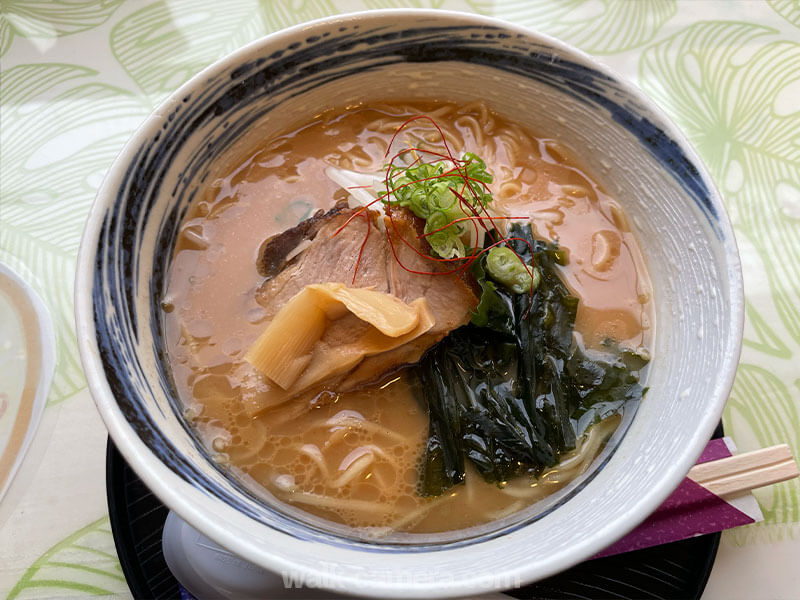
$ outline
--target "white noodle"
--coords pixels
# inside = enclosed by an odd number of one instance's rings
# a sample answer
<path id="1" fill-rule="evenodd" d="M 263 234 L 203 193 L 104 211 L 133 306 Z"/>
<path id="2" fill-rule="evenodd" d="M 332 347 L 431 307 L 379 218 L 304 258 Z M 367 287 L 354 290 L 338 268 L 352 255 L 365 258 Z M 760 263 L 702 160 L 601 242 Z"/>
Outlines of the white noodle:
<path id="1" fill-rule="evenodd" d="M 403 436 L 380 425 L 366 420 L 350 413 L 352 411 L 341 411 L 327 420 L 323 425 L 330 427 L 345 427 L 362 430 L 370 433 L 382 435 L 398 443 L 405 443 L 408 441 Z"/>
<path id="2" fill-rule="evenodd" d="M 385 451 L 378 446 L 374 444 L 367 444 L 360 447 L 371 452 L 377 456 L 379 456 L 390 462 L 393 460 Z"/>
<path id="3" fill-rule="evenodd" d="M 618 419 L 612 417 L 592 426 L 582 438 L 577 449 L 553 468 L 539 476 L 538 480 L 529 481 L 523 477 L 511 482 L 503 488 L 503 493 L 514 498 L 524 499 L 529 503 L 549 495 L 552 490 L 552 485 L 573 479 L 586 471 L 599 452 L 601 447 L 616 428 Z"/>
<path id="4" fill-rule="evenodd" d="M 547 487 L 540 484 L 530 485 L 526 483 L 524 486 L 514 485 L 510 484 L 503 489 L 503 493 L 514 498 L 524 499 L 531 503 L 535 499 L 548 495 L 550 492 Z"/>
<path id="5" fill-rule="evenodd" d="M 349 434 L 349 429 L 346 428 L 337 429 L 332 432 L 328 439 L 325 443 L 325 448 L 329 448 L 335 445 L 344 439 L 345 435 Z"/>
<path id="6" fill-rule="evenodd" d="M 422 505 L 392 522 L 386 528 L 392 532 L 409 527 L 417 523 L 427 516 L 433 509 L 440 506 L 452 498 L 450 493 L 432 500 L 424 502 Z"/>
<path id="7" fill-rule="evenodd" d="M 374 455 L 371 453 L 367 453 L 357 459 L 347 467 L 347 469 L 338 477 L 328 484 L 334 488 L 339 489 L 348 484 L 363 473 L 374 461 Z"/>
<path id="8" fill-rule="evenodd" d="M 304 444 L 299 448 L 299 452 L 309 457 L 317 466 L 322 476 L 328 479 L 329 473 L 327 466 L 324 461 L 324 459 L 320 450 L 315 444 Z"/>
<path id="9" fill-rule="evenodd" d="M 305 492 L 295 492 L 287 495 L 286 501 L 336 510 L 349 510 L 373 513 L 389 513 L 393 511 L 394 507 L 390 505 L 367 501 L 344 498 L 337 498 Z"/>

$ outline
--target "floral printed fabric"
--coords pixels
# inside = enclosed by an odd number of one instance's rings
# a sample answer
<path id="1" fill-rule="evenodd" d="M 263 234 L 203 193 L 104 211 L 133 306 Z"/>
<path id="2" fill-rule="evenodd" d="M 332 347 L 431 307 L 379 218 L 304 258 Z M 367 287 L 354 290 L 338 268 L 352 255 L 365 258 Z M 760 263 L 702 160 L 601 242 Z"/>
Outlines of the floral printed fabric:
<path id="1" fill-rule="evenodd" d="M 103 175 L 131 133 L 161 99 L 196 72 L 227 53 L 267 33 L 317 17 L 356 10 L 395 7 L 422 7 L 472 11 L 501 18 L 556 36 L 600 58 L 640 86 L 663 107 L 694 144 L 724 196 L 736 232 L 744 266 L 747 319 L 740 367 L 723 423 L 742 452 L 785 441 L 800 455 L 800 96 L 800 4 L 795 0 L 722 2 L 715 0 L 505 0 L 294 0 L 283 2 L 268 0 L 3 0 L 0 16 L 0 101 L 2 108 L 0 179 L 0 260 L 22 275 L 48 304 L 56 330 L 57 367 L 45 414 L 32 448 L 0 509 L 0 592 L 12 598 L 127 593 L 108 528 L 103 483 L 104 430 L 87 393 L 75 342 L 72 299 L 75 261 L 83 225 Z M 800 557 L 800 482 L 795 480 L 756 492 L 766 521 L 726 534 L 725 544 L 731 547 L 792 542 Z"/>

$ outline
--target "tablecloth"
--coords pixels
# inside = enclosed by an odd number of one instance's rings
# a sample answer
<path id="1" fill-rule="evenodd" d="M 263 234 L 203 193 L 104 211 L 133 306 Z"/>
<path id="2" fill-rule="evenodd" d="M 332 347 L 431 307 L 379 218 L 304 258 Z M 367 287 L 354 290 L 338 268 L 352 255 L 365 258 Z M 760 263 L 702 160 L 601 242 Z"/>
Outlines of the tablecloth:
<path id="1" fill-rule="evenodd" d="M 420 7 L 469 11 L 494 16 L 556 36 L 594 55 L 637 84 L 671 116 L 700 153 L 722 193 L 736 233 L 744 268 L 746 313 L 743 351 L 735 383 L 724 416 L 724 425 L 741 451 L 786 442 L 800 454 L 800 2 L 796 0 L 742 1 L 706 0 L 460 0 L 159 0 L 2 0 L 0 18 L 0 260 L 37 291 L 53 318 L 56 364 L 48 398 L 30 447 L 0 506 L 0 597 L 27 598 L 129 595 L 116 555 L 107 513 L 104 474 L 106 434 L 86 387 L 75 340 L 72 293 L 76 255 L 85 219 L 104 174 L 130 134 L 162 99 L 200 69 L 251 40 L 293 24 L 335 13 L 390 7 Z M 799 598 L 800 584 L 800 483 L 796 480 L 756 491 L 765 522 L 726 532 L 704 598 Z M 11 311 L 0 312 L 0 347 L 8 334 Z M 0 394 L 0 427 L 9 415 L 8 398 Z"/>

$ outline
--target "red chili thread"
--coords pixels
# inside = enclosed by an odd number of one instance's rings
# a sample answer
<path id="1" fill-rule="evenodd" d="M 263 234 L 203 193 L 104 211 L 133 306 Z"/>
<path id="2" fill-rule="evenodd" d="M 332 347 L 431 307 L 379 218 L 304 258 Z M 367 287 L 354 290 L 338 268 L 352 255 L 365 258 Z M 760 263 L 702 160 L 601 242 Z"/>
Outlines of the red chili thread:
<path id="1" fill-rule="evenodd" d="M 420 181 L 425 181 L 437 179 L 443 177 L 448 176 L 453 172 L 452 168 L 451 170 L 441 174 L 427 178 L 413 181 L 393 189 L 387 189 L 386 193 L 382 194 L 366 205 L 359 208 L 357 212 L 349 217 L 348 220 L 330 237 L 334 237 L 337 235 L 355 218 L 363 213 L 371 206 L 377 202 L 382 201 L 390 195 L 395 193 L 399 190 L 416 183 Z M 347 189 L 367 188 L 372 186 L 352 186 Z"/>
<path id="2" fill-rule="evenodd" d="M 455 171 L 459 176 L 464 177 L 458 168 L 457 163 L 461 163 L 466 164 L 466 161 L 455 159 L 450 151 L 443 134 L 440 128 L 434 121 L 434 125 L 437 129 L 442 137 L 443 142 L 448 152 L 448 156 L 438 153 L 415 147 L 406 148 L 393 155 L 387 167 L 387 173 L 385 180 L 387 192 L 381 196 L 381 200 L 393 194 L 399 190 L 416 183 L 448 177 Z M 426 152 L 452 161 L 455 166 L 447 171 L 433 176 L 412 181 L 406 184 L 390 189 L 390 185 L 393 181 L 392 174 L 396 168 L 393 163 L 395 159 L 399 158 L 404 153 L 417 150 L 421 152 Z M 441 259 L 422 253 L 412 244 L 402 236 L 397 235 L 405 244 L 419 255 L 429 259 L 440 260 L 461 260 L 464 258 L 450 259 Z M 400 126 L 393 136 L 385 155 L 387 157 L 392 144 L 402 128 L 407 124 L 414 119 L 410 119 Z M 389 215 L 393 227 L 396 231 L 392 217 Z M 433 122 L 429 117 L 423 115 L 415 118 L 426 117 Z M 480 202 L 476 195 L 476 200 L 479 204 Z M 387 201 L 387 209 L 390 202 Z M 410 167 L 403 167 L 404 170 Z"/>
<path id="3" fill-rule="evenodd" d="M 475 199 L 475 203 L 479 205 L 487 215 L 488 220 L 492 223 L 493 229 L 497 230 L 492 217 L 485 206 L 480 200 L 478 195 L 469 181 L 478 182 L 488 191 L 488 187 L 485 182 L 469 177 L 465 169 L 463 174 L 459 168 L 459 164 L 466 164 L 467 161 L 457 159 L 453 156 L 443 132 L 439 126 L 432 118 L 427 115 L 418 115 L 408 119 L 401 124 L 393 135 L 384 157 L 389 155 L 390 149 L 400 132 L 413 121 L 421 119 L 427 120 L 434 126 L 439 133 L 444 147 L 447 153 L 446 158 L 453 162 L 454 168 L 445 173 L 427 178 L 424 178 L 418 181 L 423 181 L 435 179 L 447 176 L 454 171 L 458 172 L 464 181 L 464 188 L 469 187 L 470 191 Z M 389 185 L 394 167 L 393 163 L 395 159 L 407 152 L 414 150 L 421 152 L 425 152 L 436 155 L 443 158 L 445 155 L 419 148 L 413 147 L 404 149 L 394 155 L 390 161 L 387 171 L 386 184 L 387 192 L 383 197 L 387 197 L 393 193 Z M 425 255 L 417 250 L 413 245 L 398 234 L 401 240 L 423 257 L 441 262 L 443 261 L 466 260 L 464 269 L 469 267 L 476 257 L 475 252 L 468 258 L 446 259 Z M 449 188 L 458 198 L 462 207 L 462 211 L 466 213 L 465 207 L 476 216 L 478 216 L 477 209 L 461 195 L 451 188 Z M 396 234 L 397 230 L 391 215 L 389 213 L 390 221 Z M 487 250 L 504 241 L 501 238 L 500 242 L 495 242 L 483 251 Z M 489 229 L 484 226 L 491 240 L 495 240 Z M 512 247 L 512 251 L 523 264 L 525 264 Z M 396 189 L 400 189 L 415 182 L 411 182 Z M 525 265 L 530 274 L 530 269 Z M 482 252 L 476 255 L 478 256 L 482 255 Z M 397 259 L 396 252 L 394 257 Z M 447 272 L 440 272 L 444 274 Z"/>
<path id="4" fill-rule="evenodd" d="M 475 202 L 481 206 L 486 214 L 486 217 L 492 225 L 492 229 L 486 228 L 487 233 L 492 241 L 496 241 L 492 233 L 492 230 L 499 231 L 491 215 L 483 204 L 479 201 Z M 479 215 L 476 208 L 470 203 L 451 188 L 454 194 L 468 206 L 475 216 Z"/>
<path id="5" fill-rule="evenodd" d="M 372 201 L 366 205 L 361 207 L 352 215 L 346 220 L 344 224 L 337 229 L 331 236 L 331 239 L 336 236 L 354 219 L 367 211 L 369 208 L 371 206 L 382 199 L 382 196 Z"/>
<path id="6" fill-rule="evenodd" d="M 447 275 L 463 272 L 485 253 L 502 243 L 507 245 L 533 278 L 533 267 L 527 265 L 509 242 L 513 240 L 521 241 L 528 247 L 533 261 L 533 248 L 527 240 L 517 237 L 495 239 L 492 231 L 500 231 L 493 220 L 512 219 L 521 217 L 493 217 L 472 184 L 478 184 L 489 192 L 486 182 L 470 177 L 465 168 L 468 161 L 455 158 L 439 125 L 429 115 L 416 115 L 405 120 L 397 129 L 391 139 L 384 156 L 388 157 L 391 148 L 400 132 L 411 123 L 418 120 L 428 120 L 440 135 L 446 154 L 417 147 L 406 148 L 393 155 L 388 163 L 385 180 L 386 192 L 354 213 L 331 237 L 338 235 L 355 217 L 362 215 L 366 218 L 368 227 L 366 236 L 360 247 L 353 278 L 353 283 L 370 233 L 371 219 L 365 212 L 374 202 L 384 201 L 385 211 L 394 234 L 421 257 L 436 262 L 460 262 L 458 267 L 444 271 L 420 271 L 406 267 L 398 257 L 392 236 L 387 228 L 386 234 L 394 259 L 407 272 L 423 275 Z M 455 172 L 464 180 L 460 193 L 448 186 L 455 195 L 462 210 L 467 216 L 456 220 L 436 230 L 418 235 L 420 239 L 443 230 L 458 222 L 471 221 L 475 228 L 476 238 L 479 225 L 487 232 L 492 243 L 480 250 L 474 247 L 468 257 L 448 258 L 437 257 L 422 252 L 401 235 L 393 218 L 391 202 L 385 199 L 413 183 L 438 179 L 451 176 Z M 394 161 L 410 151 L 419 153 L 412 164 L 401 168 L 406 170 L 422 160 L 421 153 L 451 161 L 454 166 L 443 173 L 391 188 L 393 171 L 401 169 L 394 166 Z M 522 318 L 527 318 L 532 306 L 533 289 L 530 290 L 531 302 Z M 466 199 L 464 194 L 468 188 L 474 199 L 474 204 Z M 491 225 L 491 229 L 484 224 L 487 219 Z M 367 188 L 371 186 L 353 186 L 353 188 Z"/>

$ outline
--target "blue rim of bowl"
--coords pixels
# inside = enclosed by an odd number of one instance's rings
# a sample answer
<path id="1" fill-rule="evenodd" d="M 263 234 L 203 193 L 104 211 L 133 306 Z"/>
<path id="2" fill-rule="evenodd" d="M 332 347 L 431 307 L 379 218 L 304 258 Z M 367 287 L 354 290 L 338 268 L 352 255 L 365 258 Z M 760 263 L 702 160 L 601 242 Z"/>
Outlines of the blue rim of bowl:
<path id="1" fill-rule="evenodd" d="M 413 62 L 462 61 L 496 68 L 536 80 L 607 111 L 614 120 L 634 135 L 693 199 L 726 249 L 726 258 L 733 273 L 740 269 L 732 232 L 717 195 L 694 152 L 675 141 L 682 138 L 670 121 L 656 112 L 653 122 L 653 112 L 640 92 L 604 67 L 586 65 L 594 59 L 545 36 L 493 19 L 443 11 L 400 11 L 396 13 L 419 15 L 419 24 L 398 32 L 391 27 L 363 27 L 369 13 L 336 16 L 299 26 L 252 43 L 201 72 L 170 97 L 136 134 L 117 161 L 95 202 L 81 249 L 76 290 L 76 304 L 81 352 L 96 400 L 115 440 L 124 448 L 124 438 L 132 433 L 178 476 L 267 525 L 288 534 L 308 538 L 308 530 L 298 531 L 296 521 L 284 519 L 277 527 L 228 494 L 220 496 L 219 489 L 166 438 L 137 400 L 140 393 L 153 388 L 136 360 L 136 350 L 128 340 L 138 339 L 139 325 L 134 307 L 139 283 L 136 278 L 143 220 L 156 200 L 161 166 L 167 165 L 196 127 L 206 119 L 214 118 L 258 94 L 288 93 L 294 95 L 338 77 L 394 63 Z M 170 256 L 178 226 L 193 195 L 189 192 L 184 202 L 178 202 L 160 227 L 156 256 Z M 330 28 L 319 35 L 308 33 L 304 39 L 232 69 L 228 65 L 271 44 L 276 37 L 312 31 L 315 25 Z M 663 500 L 679 479 L 654 492 L 648 505 L 617 531 L 621 536 Z M 220 152 L 252 123 L 244 120 L 225 129 L 206 150 Z M 157 261 L 148 291 L 149 297 L 159 297 L 164 289 L 165 267 Z M 741 285 L 731 284 L 732 321 L 742 321 Z M 455 543 L 473 544 L 514 531 L 530 523 L 530 519 L 493 533 Z M 158 302 L 151 302 L 150 321 L 154 340 L 161 339 Z M 169 398 L 176 398 L 168 373 L 163 368 L 158 383 Z M 456 15 L 463 25 L 423 25 L 424 20 L 440 21 Z M 409 546 L 369 545 L 373 550 L 410 552 Z M 343 544 L 342 537 L 314 534 L 316 541 Z M 725 403 L 719 403 L 719 409 L 708 424 L 709 435 Z M 333 62 L 342 69 L 332 75 L 324 71 Z M 145 466 L 127 453 L 126 458 L 141 471 Z M 364 544 L 347 540 L 344 545 L 364 550 Z M 366 43 L 372 64 L 364 65 Z M 199 86 L 212 85 L 201 94 L 192 90 Z M 731 382 L 722 382 L 723 393 L 729 390 Z M 334 23 L 340 24 L 335 35 L 330 32 Z M 154 348 L 155 355 L 163 355 L 163 347 Z M 156 145 L 162 135 L 170 141 Z M 396 11 L 374 11 L 379 16 Z M 695 456 L 686 457 L 687 469 Z M 120 334 L 120 327 L 128 328 L 127 335 Z"/>

